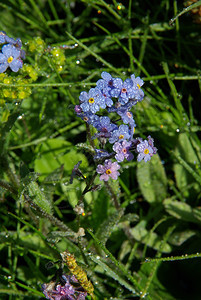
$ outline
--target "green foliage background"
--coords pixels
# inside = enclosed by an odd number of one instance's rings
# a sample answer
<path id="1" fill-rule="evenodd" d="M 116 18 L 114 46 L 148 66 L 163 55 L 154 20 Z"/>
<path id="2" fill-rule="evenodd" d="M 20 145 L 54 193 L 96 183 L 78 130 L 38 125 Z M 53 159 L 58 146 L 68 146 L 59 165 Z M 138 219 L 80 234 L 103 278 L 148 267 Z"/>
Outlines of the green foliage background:
<path id="1" fill-rule="evenodd" d="M 23 81 L 7 83 L 0 79 L 0 229 L 0 299 L 42 299 L 41 284 L 51 280 L 60 266 L 60 252 L 67 250 L 74 254 L 78 263 L 87 273 L 95 288 L 96 299 L 195 299 L 200 299 L 201 253 L 201 238 L 200 234 L 201 218 L 200 200 L 201 196 L 201 164 L 200 120 L 201 116 L 200 101 L 201 82 L 200 71 L 200 34 L 201 25 L 195 15 L 201 4 L 200 0 L 178 16 L 186 4 L 176 0 L 150 1 L 117 1 L 91 0 L 87 1 L 43 0 L 9 0 L 0 2 L 0 28 L 13 38 L 21 37 L 26 53 L 26 60 L 37 72 L 38 79 L 28 83 Z M 87 193 L 83 198 L 86 216 L 77 217 L 73 209 L 77 204 L 86 185 L 82 179 L 75 179 L 72 186 L 69 182 L 73 166 L 82 159 L 81 170 L 89 181 L 95 167 L 86 137 L 85 123 L 76 117 L 73 108 L 78 102 L 79 93 L 94 86 L 102 71 L 110 72 L 114 77 L 127 78 L 133 73 L 144 80 L 145 99 L 134 107 L 133 114 L 137 125 L 135 135 L 144 138 L 151 134 L 159 153 L 148 163 L 134 161 L 122 164 L 122 173 L 118 182 L 112 182 L 98 190 Z M 61 71 L 58 64 L 63 52 L 59 53 L 57 62 L 48 50 L 48 46 L 56 47 L 66 45 L 65 56 Z M 5 98 L 5 89 L 11 92 L 20 88 L 31 93 L 22 100 Z M 86 236 L 79 238 L 77 234 L 80 227 L 85 229 Z M 40 48 L 35 37 L 39 37 L 46 43 Z M 120 201 L 119 209 L 115 208 L 114 201 Z M 37 45 L 35 51 L 30 51 L 30 45 Z M 55 262 L 52 268 L 47 268 L 48 262 Z M 100 184 L 97 177 L 94 184 Z M 169 21 L 176 15 L 176 20 Z"/>

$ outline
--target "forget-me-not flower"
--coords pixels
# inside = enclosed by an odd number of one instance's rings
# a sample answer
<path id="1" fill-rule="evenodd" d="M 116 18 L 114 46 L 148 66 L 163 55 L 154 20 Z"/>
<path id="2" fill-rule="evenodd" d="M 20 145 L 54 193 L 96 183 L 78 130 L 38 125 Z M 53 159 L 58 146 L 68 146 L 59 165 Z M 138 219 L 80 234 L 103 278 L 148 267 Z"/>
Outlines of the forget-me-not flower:
<path id="1" fill-rule="evenodd" d="M 118 126 L 112 123 L 111 122 L 110 118 L 106 116 L 103 116 L 99 118 L 99 122 L 96 122 L 94 125 L 94 127 L 100 132 L 94 136 L 99 137 L 105 137 L 107 138 L 111 136 L 111 132 L 115 130 L 116 129 L 118 129 Z"/>
<path id="2" fill-rule="evenodd" d="M 6 71 L 8 67 L 14 72 L 18 72 L 19 69 L 22 68 L 23 63 L 20 57 L 21 52 L 14 46 L 10 44 L 7 44 L 2 47 L 2 53 L 0 53 L 0 73 L 2 73 Z"/>
<path id="3" fill-rule="evenodd" d="M 140 77 L 136 77 L 136 79 L 134 74 L 131 75 L 131 80 L 132 80 L 135 91 L 135 94 L 133 98 L 136 100 L 141 101 L 142 101 L 144 97 L 144 93 L 142 89 L 141 90 L 141 86 L 145 83 L 144 82 Z"/>
<path id="4" fill-rule="evenodd" d="M 123 105 L 127 103 L 129 100 L 130 99 L 134 98 L 135 94 L 135 89 L 133 85 L 133 81 L 130 79 L 129 78 L 127 79 L 123 82 L 122 79 L 118 78 L 116 78 L 113 83 L 114 87 L 115 88 L 111 90 L 111 96 L 117 98 L 118 98 L 119 103 Z"/>
<path id="5" fill-rule="evenodd" d="M 98 88 L 102 89 L 107 88 L 112 89 L 114 87 L 113 84 L 114 78 L 107 72 L 102 72 L 101 75 L 102 79 L 99 79 L 96 84 Z"/>
<path id="6" fill-rule="evenodd" d="M 151 146 L 149 144 L 147 140 L 140 142 L 137 146 L 137 153 L 139 153 L 137 157 L 137 161 L 139 162 L 144 159 L 145 162 L 149 161 L 153 155 L 153 150 Z"/>
<path id="7" fill-rule="evenodd" d="M 84 91 L 80 93 L 79 99 L 80 101 L 80 107 L 82 108 L 83 112 L 87 112 L 90 111 L 95 114 L 96 112 L 100 110 L 100 106 L 102 108 L 106 108 L 105 99 L 100 90 L 101 89 L 95 88 L 91 88 L 88 93 Z"/>
<path id="8" fill-rule="evenodd" d="M 100 179 L 101 180 L 108 181 L 110 177 L 115 180 L 117 179 L 120 174 L 118 171 L 120 168 L 120 167 L 117 162 L 113 162 L 112 164 L 112 161 L 108 159 L 107 161 L 106 159 L 104 165 L 99 164 L 96 169 L 97 173 L 101 174 Z"/>
<path id="9" fill-rule="evenodd" d="M 0 31 L 0 44 L 8 43 L 11 44 L 15 44 L 16 42 L 14 39 L 7 36 L 6 32 L 2 31 Z"/>
<path id="10" fill-rule="evenodd" d="M 117 142 L 113 145 L 113 149 L 117 154 L 116 153 L 115 157 L 118 162 L 122 162 L 124 159 L 125 158 L 129 161 L 133 159 L 134 157 L 133 155 L 129 150 L 132 144 L 132 142 L 129 142 L 125 140 L 121 142 Z"/>
<path id="11" fill-rule="evenodd" d="M 126 125 L 120 125 L 118 129 L 113 131 L 111 134 L 111 137 L 109 138 L 109 142 L 112 144 L 118 141 L 129 140 L 131 136 L 130 137 L 129 127 Z"/>

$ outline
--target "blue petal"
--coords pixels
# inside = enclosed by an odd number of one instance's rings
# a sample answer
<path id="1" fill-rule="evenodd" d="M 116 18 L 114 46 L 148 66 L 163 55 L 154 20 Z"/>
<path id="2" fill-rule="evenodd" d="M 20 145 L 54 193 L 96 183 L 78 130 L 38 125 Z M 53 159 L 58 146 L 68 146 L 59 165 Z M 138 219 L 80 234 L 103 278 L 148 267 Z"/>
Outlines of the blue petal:
<path id="1" fill-rule="evenodd" d="M 88 103 L 82 103 L 80 106 L 84 112 L 90 111 L 89 110 L 90 108 Z"/>
<path id="2" fill-rule="evenodd" d="M 103 72 L 102 71 L 101 76 L 104 80 L 109 81 L 113 78 L 112 77 L 108 72 Z"/>
<path id="3" fill-rule="evenodd" d="M 6 71 L 7 67 L 8 67 L 8 63 L 2 63 L 4 64 L 0 64 L 0 73 L 4 73 L 2 72 Z"/>
<path id="4" fill-rule="evenodd" d="M 13 58 L 16 59 L 20 57 L 20 50 L 19 50 L 15 47 L 13 45 L 12 54 Z"/>
<path id="5" fill-rule="evenodd" d="M 6 56 L 4 54 L 0 53 L 0 63 L 3 63 L 7 61 Z"/>
<path id="6" fill-rule="evenodd" d="M 12 56 L 13 48 L 13 46 L 9 44 L 5 45 L 2 47 L 2 53 L 7 57 L 8 57 Z"/>
<path id="7" fill-rule="evenodd" d="M 87 92 L 84 91 L 80 93 L 79 100 L 82 102 L 84 102 L 88 100 L 88 96 Z"/>
<path id="8" fill-rule="evenodd" d="M 22 62 L 22 61 L 14 59 L 13 60 L 9 65 L 9 66 L 13 72 L 18 72 L 19 69 L 22 68 L 23 63 Z"/>

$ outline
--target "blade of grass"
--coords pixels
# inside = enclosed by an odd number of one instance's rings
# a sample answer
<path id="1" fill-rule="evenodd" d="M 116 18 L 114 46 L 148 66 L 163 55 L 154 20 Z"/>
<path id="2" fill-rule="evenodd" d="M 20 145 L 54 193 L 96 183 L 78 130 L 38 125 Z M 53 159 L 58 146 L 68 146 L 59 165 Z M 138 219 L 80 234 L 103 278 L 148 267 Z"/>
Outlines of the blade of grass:
<path id="1" fill-rule="evenodd" d="M 92 237 L 98 246 L 100 246 L 100 247 L 112 261 L 123 273 L 134 285 L 134 286 L 138 288 L 138 292 L 142 291 L 141 290 L 141 286 L 140 285 L 130 273 L 121 262 L 116 259 L 111 253 L 102 243 L 90 230 L 87 230 L 88 232 Z"/>
<path id="2" fill-rule="evenodd" d="M 125 287 L 130 291 L 137 296 L 139 295 L 134 288 L 123 279 L 115 272 L 104 262 L 100 258 L 93 255 L 90 255 L 90 259 L 91 259 L 104 270 L 105 270 L 110 277 L 115 280 L 120 284 Z"/>
<path id="3" fill-rule="evenodd" d="M 191 167 L 191 166 L 182 159 L 181 156 L 178 155 L 172 152 L 172 153 L 183 167 L 190 173 L 199 184 L 201 184 L 201 178 Z"/>
<path id="4" fill-rule="evenodd" d="M 180 13 L 170 20 L 169 24 L 172 25 L 177 19 L 178 18 L 184 14 L 197 7 L 201 5 L 201 0 L 199 0 L 199 1 L 193 4 L 192 4 L 186 8 L 183 9 Z"/>
<path id="5" fill-rule="evenodd" d="M 38 291 L 35 289 L 21 283 L 17 281 L 15 281 L 16 285 L 18 285 L 18 286 L 23 288 L 29 292 L 32 294 L 30 295 L 35 295 L 45 298 L 44 294 L 43 293 Z"/>
<path id="6" fill-rule="evenodd" d="M 103 58 L 98 55 L 88 47 L 85 45 L 80 41 L 74 37 L 68 32 L 65 33 L 73 40 L 77 43 L 85 50 L 88 52 L 98 60 L 101 62 L 116 73 L 120 75 L 121 73 L 114 67 L 109 63 L 103 59 Z"/>

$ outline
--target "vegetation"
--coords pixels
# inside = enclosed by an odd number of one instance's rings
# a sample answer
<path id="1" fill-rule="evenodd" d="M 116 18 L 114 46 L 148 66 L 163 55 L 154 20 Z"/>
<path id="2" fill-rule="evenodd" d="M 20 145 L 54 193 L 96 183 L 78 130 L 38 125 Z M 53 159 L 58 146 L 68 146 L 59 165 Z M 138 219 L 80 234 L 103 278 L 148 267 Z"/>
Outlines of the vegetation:
<path id="1" fill-rule="evenodd" d="M 79 0 L 75 1 L 29 0 L 9 0 L 0 2 L 0 30 L 5 31 L 9 37 L 21 39 L 26 56 L 18 73 L 9 69 L 0 74 L 0 245 L 1 252 L 0 273 L 0 299 L 45 299 L 40 285 L 53 281 L 60 284 L 62 274 L 74 274 L 88 294 L 87 299 L 145 299 L 149 300 L 200 299 L 201 289 L 199 282 L 201 274 L 201 210 L 200 206 L 201 190 L 201 146 L 200 133 L 201 125 L 200 94 L 201 90 L 200 55 L 200 13 L 201 1 L 188 1 L 184 3 L 175 0 L 151 1 L 130 1 Z M 95 171 L 97 166 L 88 133 L 95 134 L 94 128 L 88 126 L 75 114 L 74 107 L 79 104 L 80 93 L 94 87 L 102 72 L 107 72 L 124 80 L 133 74 L 143 79 L 144 99 L 131 109 L 137 126 L 134 135 L 145 140 L 149 134 L 153 137 L 158 151 L 148 162 L 134 160 L 122 162 L 120 174 L 117 180 L 100 181 Z M 61 259 L 69 254 L 69 262 Z"/>

